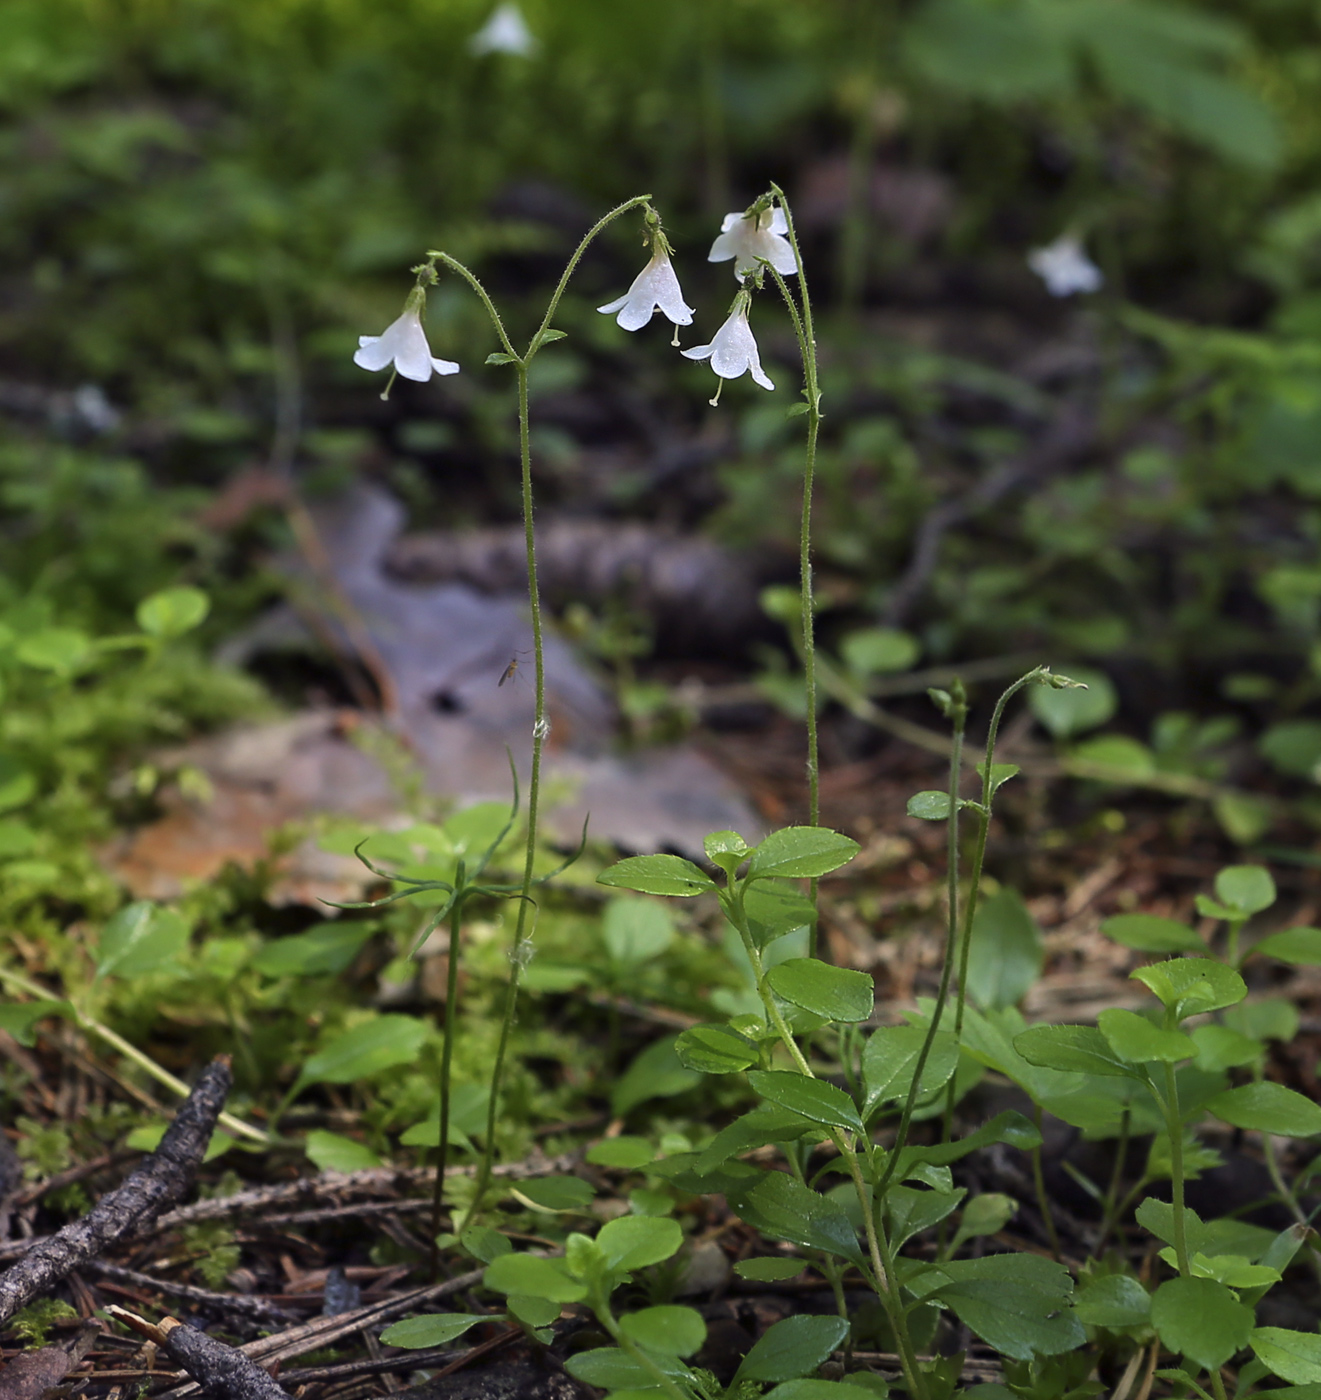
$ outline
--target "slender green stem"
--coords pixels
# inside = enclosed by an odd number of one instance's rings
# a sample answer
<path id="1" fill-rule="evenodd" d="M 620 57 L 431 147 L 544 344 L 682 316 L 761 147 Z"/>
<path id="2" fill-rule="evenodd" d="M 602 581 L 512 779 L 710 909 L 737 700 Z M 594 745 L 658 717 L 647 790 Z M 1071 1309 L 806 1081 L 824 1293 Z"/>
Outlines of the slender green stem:
<path id="1" fill-rule="evenodd" d="M 489 1182 L 494 1159 L 494 1137 L 505 1058 L 515 1019 L 522 970 L 527 960 L 527 921 L 532 904 L 531 891 L 535 858 L 542 752 L 548 729 L 545 714 L 545 674 L 542 618 L 536 568 L 528 404 L 528 377 L 526 360 L 519 360 L 516 365 L 518 377 L 518 405 L 524 530 L 535 667 L 535 712 L 531 769 L 528 793 L 527 838 L 518 916 L 510 955 L 511 971 L 502 1025 L 493 1066 L 485 1137 L 472 1208 L 475 1213 L 481 1209 L 482 1196 Z"/>
<path id="2" fill-rule="evenodd" d="M 1061 1251 L 1059 1239 L 1044 1179 L 1041 1144 L 1039 1143 L 1031 1152 L 1032 1171 L 1038 1207 L 1045 1225 L 1052 1253 L 1056 1261 L 1060 1260 Z M 1040 1136 L 1043 1115 L 1040 1104 L 1034 1106 L 1034 1121 Z"/>
<path id="3" fill-rule="evenodd" d="M 692 1400 L 691 1391 L 662 1370 L 643 1349 L 638 1346 L 622 1329 L 610 1309 L 608 1299 L 599 1292 L 589 1300 L 597 1318 L 615 1343 L 636 1363 L 642 1367 L 655 1379 L 658 1386 L 673 1400 Z"/>
<path id="4" fill-rule="evenodd" d="M 962 762 L 962 752 L 967 710 L 960 698 L 952 707 L 953 737 L 950 754 L 949 798 L 950 802 L 947 842 L 949 868 L 948 891 L 947 940 L 935 1005 L 914 1069 L 895 1138 L 883 1176 L 877 1187 L 878 1195 L 882 1195 L 893 1177 L 908 1136 L 924 1070 L 937 1033 L 948 996 L 957 949 L 958 923 L 958 848 L 959 792 Z"/>
<path id="5" fill-rule="evenodd" d="M 1180 1274 L 1184 1277 L 1191 1277 L 1190 1259 L 1187 1246 L 1184 1192 L 1183 1127 L 1179 1109 L 1177 1080 L 1173 1063 L 1166 1063 L 1164 1068 L 1165 1086 L 1164 1112 L 1170 1144 L 1174 1245 Z"/>
<path id="6" fill-rule="evenodd" d="M 816 348 L 807 279 L 790 207 L 778 186 L 770 186 L 786 219 L 788 241 L 794 254 L 801 305 L 801 314 L 781 273 L 767 265 L 788 307 L 800 347 L 807 409 L 807 426 L 800 524 L 800 600 L 808 749 L 807 772 L 809 795 L 809 824 L 816 827 L 820 822 L 816 660 L 811 535 L 815 466 L 821 411 Z M 815 903 L 817 881 L 812 881 L 812 896 Z"/>
<path id="7" fill-rule="evenodd" d="M 1213 1391 L 1217 1400 L 1228 1400 L 1225 1384 L 1219 1368 L 1215 1367 L 1210 1369 L 1209 1374 Z"/>
<path id="8" fill-rule="evenodd" d="M 439 1087 L 439 1140 L 432 1210 L 430 1250 L 430 1279 L 435 1282 L 439 1267 L 439 1249 L 436 1241 L 440 1231 L 450 1135 L 452 1060 L 457 1020 L 458 980 L 461 941 L 462 901 L 456 898 L 450 912 L 444 1036 Z"/>
<path id="9" fill-rule="evenodd" d="M 570 279 L 590 243 L 613 221 L 630 210 L 647 204 L 651 197 L 649 193 L 634 197 L 617 206 L 605 215 L 585 234 L 566 266 L 548 304 L 546 311 L 535 335 L 530 343 L 526 358 L 530 358 L 539 346 L 541 338 L 549 327 Z"/>
<path id="10" fill-rule="evenodd" d="M 188 1086 L 112 1030 L 81 1009 L 70 999 L 63 1003 L 71 1009 L 79 1028 L 101 1039 L 159 1083 L 181 1097 L 187 1098 L 191 1092 Z M 221 1112 L 216 1121 L 235 1135 L 269 1146 L 273 1141 L 273 1136 L 226 1112 Z M 19 974 L 0 967 L 0 979 L 39 1000 L 58 1000 L 42 987 Z"/>
<path id="11" fill-rule="evenodd" d="M 493 324 L 505 352 L 515 361 L 521 358 L 515 350 L 498 311 L 479 279 L 463 264 L 451 256 L 439 250 L 428 250 L 428 257 L 442 263 L 467 281 L 482 302 Z"/>
<path id="12" fill-rule="evenodd" d="M 1096 1246 L 1096 1255 L 1100 1254 L 1117 1220 L 1124 1169 L 1126 1164 L 1132 1111 L 1126 1106 L 1122 1113 L 1115 1158 L 1105 1198 L 1105 1210 Z"/>
<path id="13" fill-rule="evenodd" d="M 1239 955 L 1240 933 L 1246 920 L 1242 919 L 1229 920 L 1227 934 L 1227 951 L 1226 960 L 1230 967 L 1237 968 L 1240 962 Z"/>
<path id="14" fill-rule="evenodd" d="M 973 925 L 977 908 L 995 789 L 993 774 L 994 753 L 1000 727 L 1007 704 L 1014 695 L 1043 673 L 1044 667 L 1037 667 L 1016 681 L 1001 694 L 993 710 L 987 736 L 983 773 L 981 811 L 978 815 L 978 830 L 971 871 L 970 885 L 960 949 L 955 1022 L 955 1035 L 961 1035 L 966 1001 L 967 980 Z"/>

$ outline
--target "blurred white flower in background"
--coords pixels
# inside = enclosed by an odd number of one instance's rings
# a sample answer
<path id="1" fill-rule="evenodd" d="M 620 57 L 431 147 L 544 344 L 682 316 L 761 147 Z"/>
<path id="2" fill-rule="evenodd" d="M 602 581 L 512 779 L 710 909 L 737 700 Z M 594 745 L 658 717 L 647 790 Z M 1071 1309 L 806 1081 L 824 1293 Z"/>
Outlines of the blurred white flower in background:
<path id="1" fill-rule="evenodd" d="M 459 372 L 460 366 L 456 363 L 433 357 L 421 323 L 421 313 L 425 296 L 411 295 L 403 313 L 379 336 L 359 336 L 359 348 L 354 355 L 354 363 L 365 370 L 376 371 L 391 365 L 404 378 L 420 382 L 427 382 L 433 374 L 448 375 Z"/>
<path id="2" fill-rule="evenodd" d="M 1103 274 L 1087 255 L 1078 236 L 1067 232 L 1050 244 L 1030 251 L 1027 260 L 1029 267 L 1041 277 L 1051 295 L 1061 297 L 1097 291 L 1104 283 Z"/>
<path id="3" fill-rule="evenodd" d="M 787 240 L 788 224 L 782 208 L 774 207 L 763 210 L 760 214 L 730 213 L 723 220 L 720 234 L 713 243 L 708 260 L 715 263 L 735 258 L 735 275 L 739 276 L 757 269 L 762 258 L 784 277 L 796 273 L 796 263 L 792 247 Z"/>
<path id="4" fill-rule="evenodd" d="M 617 313 L 617 324 L 627 331 L 635 331 L 647 324 L 657 308 L 676 326 L 691 325 L 695 310 L 685 304 L 677 278 L 672 266 L 668 250 L 658 247 L 648 263 L 635 279 L 624 296 L 597 308 L 603 314 Z"/>
<path id="5" fill-rule="evenodd" d="M 527 57 L 533 55 L 538 47 L 538 41 L 529 28 L 517 4 L 510 0 L 505 0 L 493 12 L 484 26 L 469 38 L 468 49 L 475 55 L 503 53 Z"/>
<path id="6" fill-rule="evenodd" d="M 713 370 L 722 380 L 736 378 L 748 371 L 756 384 L 768 390 L 774 390 L 774 384 L 761 368 L 759 353 L 748 319 L 751 298 L 749 292 L 741 291 L 736 298 L 729 316 L 709 345 L 694 347 L 681 352 L 686 358 L 697 360 L 709 359 Z"/>

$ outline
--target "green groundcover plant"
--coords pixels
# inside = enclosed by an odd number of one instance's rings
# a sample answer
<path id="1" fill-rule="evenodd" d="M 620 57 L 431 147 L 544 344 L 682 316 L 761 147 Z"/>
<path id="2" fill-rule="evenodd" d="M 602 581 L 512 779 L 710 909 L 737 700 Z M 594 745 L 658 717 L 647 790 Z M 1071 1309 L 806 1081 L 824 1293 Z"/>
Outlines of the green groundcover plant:
<path id="1" fill-rule="evenodd" d="M 569 1306 L 592 1315 L 604 1341 L 569 1357 L 570 1374 L 616 1398 L 843 1400 L 889 1387 L 852 1355 L 867 1340 L 896 1359 L 901 1389 L 913 1400 L 1088 1397 L 1114 1372 L 1127 1395 L 1143 1361 L 1174 1393 L 1223 1400 L 1267 1389 L 1310 1400 L 1321 1383 L 1321 1334 L 1257 1324 L 1256 1308 L 1296 1261 L 1317 1262 L 1301 1173 L 1289 1180 L 1275 1140 L 1321 1135 L 1321 1106 L 1268 1077 L 1269 1043 L 1295 1033 L 1287 1004 L 1250 999 L 1242 970 L 1252 959 L 1321 964 L 1321 930 L 1293 928 L 1245 941 L 1248 923 L 1275 903 L 1275 885 L 1263 866 L 1227 867 L 1197 909 L 1225 931 L 1209 941 L 1185 924 L 1141 913 L 1109 919 L 1104 933 L 1148 959 L 1132 973 L 1141 1000 L 1102 1012 L 1096 1025 L 1028 1025 L 1018 1005 L 1042 966 L 1039 933 L 1012 890 L 980 898 L 996 794 L 1019 770 L 995 759 L 1002 720 L 1016 696 L 1063 696 L 1084 690 L 1078 679 L 1035 665 L 1003 692 L 988 717 L 977 797 L 964 795 L 968 695 L 958 680 L 929 694 L 951 728 L 948 786 L 913 795 L 909 815 L 946 824 L 946 940 L 937 991 L 896 1025 L 877 1025 L 873 980 L 816 955 L 820 883 L 849 865 L 858 843 L 819 823 L 812 504 L 822 402 L 812 308 L 792 210 L 776 185 L 746 208 L 726 217 L 709 258 L 732 262 L 737 287 L 724 324 L 688 357 L 709 361 L 720 382 L 746 376 L 768 389 L 749 315 L 757 294 L 772 287 L 787 305 L 802 363 L 802 453 L 797 643 L 802 662 L 810 820 L 751 843 L 733 830 L 709 834 L 702 864 L 673 854 L 630 856 L 600 871 L 598 885 L 658 900 L 698 900 L 714 910 L 745 981 L 712 1018 L 643 1053 L 648 1072 L 686 1087 L 704 1081 L 750 1107 L 717 1130 L 661 1139 L 608 1138 L 589 1149 L 588 1162 L 636 1181 L 626 1213 L 588 1232 L 559 1230 L 557 1248 L 519 1248 L 500 1224 L 492 1173 L 503 1116 L 509 1113 L 517 1011 L 546 885 L 574 863 L 550 868 L 539 834 L 542 754 L 549 735 L 536 555 L 528 384 L 531 361 L 565 335 L 552 324 L 585 250 L 612 222 L 640 212 L 649 259 L 627 293 L 599 309 L 638 331 L 660 310 L 677 327 L 691 323 L 659 216 L 645 194 L 611 209 L 576 248 L 521 351 L 480 278 L 442 248 L 426 253 L 400 316 L 381 335 L 361 337 L 358 365 L 421 380 L 463 368 L 431 355 L 423 322 L 430 290 L 451 272 L 479 299 L 502 345 L 487 362 L 515 372 L 536 699 L 526 804 L 488 804 L 413 827 L 364 858 L 395 889 L 362 907 L 385 921 L 414 899 L 425 916 L 396 946 L 404 960 L 447 922 L 449 964 L 444 1031 L 414 1016 L 378 1013 L 335 1028 L 302 1060 L 264 1130 L 238 1112 L 223 1122 L 230 1143 L 284 1151 L 293 1102 L 316 1084 L 352 1085 L 440 1054 L 424 1091 L 439 1098 L 436 1117 L 405 1132 L 402 1145 L 438 1148 L 432 1259 L 456 1249 L 484 1265 L 483 1288 L 540 1344 Z M 701 1312 L 674 1301 L 689 1249 L 683 1206 L 717 1195 L 763 1244 L 736 1268 L 747 1281 L 775 1282 L 811 1269 L 827 1283 L 833 1310 L 790 1317 L 765 1331 L 725 1385 L 694 1361 L 707 1336 Z M 62 997 L 7 966 L 0 978 L 25 999 L 4 1008 L 4 1026 L 27 1037 L 44 1016 L 66 1016 L 175 1093 L 186 1087 L 104 1021 L 118 985 L 171 977 L 189 954 L 190 928 L 177 912 L 142 901 L 122 910 L 100 930 L 90 975 L 67 974 Z M 1028 1153 L 1045 1228 L 1055 1237 L 1041 1161 L 1043 1115 L 1115 1144 L 1116 1169 L 1107 1185 L 1084 1181 L 1102 1210 L 1087 1259 L 1014 1248 L 1003 1232 L 1019 1203 L 957 1184 L 955 1167 L 979 1148 L 1006 1147 Z M 514 903 L 509 974 L 488 1047 L 486 1094 L 474 1102 L 452 1078 L 472 1024 L 458 1015 L 464 909 Z M 1255 1142 L 1293 1224 L 1278 1233 L 1229 1216 L 1203 1219 L 1186 1203 L 1186 1183 L 1216 1163 L 1218 1124 Z M 277 939 L 254 955 L 231 939 L 232 967 L 272 982 L 344 972 L 376 924 Z M 613 904 L 605 932 L 612 983 L 668 950 L 674 929 L 654 903 Z M 141 604 L 138 633 L 103 645 L 154 653 L 203 619 L 205 595 L 175 588 Z M 551 1221 L 590 1219 L 594 1187 L 570 1174 L 517 1182 L 515 1199 Z M 405 1348 L 448 1344 L 491 1313 L 422 1314 L 389 1327 L 382 1340 Z M 316 1164 L 347 1170 L 378 1160 L 363 1144 L 318 1131 L 301 1142 Z M 75 638 L 52 628 L 18 659 L 58 675 L 83 665 Z M 1002 1380 L 962 1388 L 963 1347 L 973 1336 L 999 1356 Z M 972 1093 L 987 1074 L 1015 1087 L 1021 1107 L 983 1116 Z M 1132 1214 L 1151 1242 L 1146 1267 L 1107 1245 Z M 451 1149 L 469 1150 L 481 1138 L 473 1180 L 445 1176 Z M 1123 1176 L 1131 1140 L 1150 1139 L 1138 1180 Z M 615 1101 L 621 1117 L 645 1097 Z"/>

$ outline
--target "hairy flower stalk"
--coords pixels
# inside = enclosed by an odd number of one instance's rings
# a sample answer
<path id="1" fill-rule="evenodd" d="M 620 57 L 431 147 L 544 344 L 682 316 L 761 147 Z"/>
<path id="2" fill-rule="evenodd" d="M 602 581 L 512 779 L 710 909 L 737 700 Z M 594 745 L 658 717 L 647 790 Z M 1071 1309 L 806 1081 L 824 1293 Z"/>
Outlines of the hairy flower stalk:
<path id="1" fill-rule="evenodd" d="M 657 309 L 676 327 L 672 344 L 678 346 L 678 327 L 692 324 L 694 311 L 684 301 L 671 261 L 672 249 L 657 219 L 648 217 L 652 257 L 623 296 L 596 309 L 603 314 L 617 314 L 616 321 L 620 327 L 630 332 L 639 330 L 651 320 Z"/>

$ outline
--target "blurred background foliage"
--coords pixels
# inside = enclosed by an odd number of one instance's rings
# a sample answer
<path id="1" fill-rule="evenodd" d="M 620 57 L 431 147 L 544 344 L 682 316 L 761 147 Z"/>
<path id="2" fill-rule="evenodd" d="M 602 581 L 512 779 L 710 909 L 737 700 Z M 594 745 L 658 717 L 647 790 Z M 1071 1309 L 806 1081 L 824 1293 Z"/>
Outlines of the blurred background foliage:
<path id="1" fill-rule="evenodd" d="M 480 365 L 492 339 L 474 299 L 450 280 L 431 299 L 432 347 L 466 369 L 442 387 L 400 385 L 388 405 L 350 360 L 356 337 L 393 319 L 423 249 L 442 246 L 479 268 L 522 326 L 578 233 L 608 205 L 648 188 L 666 217 L 698 331 L 715 326 L 732 292 L 728 269 L 704 263 L 719 218 L 777 180 L 799 210 L 821 321 L 825 406 L 818 538 L 830 644 L 879 625 L 906 632 L 905 667 L 1028 652 L 1109 674 L 1112 698 L 1057 740 L 1112 722 L 1129 743 L 1109 756 L 1207 779 L 1312 790 L 1321 748 L 1321 12 L 1314 0 L 1006 0 L 525 0 L 535 53 L 473 52 L 489 0 L 6 0 L 0 7 L 0 625 L 0 650 L 53 625 L 101 636 L 127 627 L 140 598 L 173 582 L 201 585 L 215 598 L 201 641 L 216 643 L 276 588 L 252 559 L 283 536 L 276 518 L 224 533 L 198 524 L 198 509 L 242 469 L 286 450 L 310 489 L 368 470 L 405 498 L 417 522 L 457 526 L 515 515 L 510 385 Z M 584 514 L 660 519 L 766 555 L 792 548 L 801 457 L 791 336 L 768 297 L 754 316 L 778 389 L 773 398 L 737 384 L 712 413 L 708 372 L 679 360 L 659 332 L 629 339 L 591 309 L 633 277 L 639 247 L 623 230 L 589 259 L 561 321 L 571 340 L 537 363 L 538 470 L 545 503 Z M 156 669 L 138 723 L 114 730 L 139 745 L 256 704 L 251 693 Z M 1069 232 L 1081 237 L 1107 281 L 1082 303 L 1053 301 L 1025 264 L 1028 252 Z M 25 763 L 51 748 L 36 719 L 0 737 Z M 706 444 L 691 472 L 655 467 L 674 441 Z M 1242 807 L 1233 835 L 1260 836 L 1267 818 Z"/>

